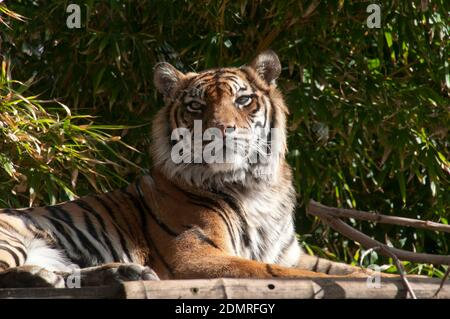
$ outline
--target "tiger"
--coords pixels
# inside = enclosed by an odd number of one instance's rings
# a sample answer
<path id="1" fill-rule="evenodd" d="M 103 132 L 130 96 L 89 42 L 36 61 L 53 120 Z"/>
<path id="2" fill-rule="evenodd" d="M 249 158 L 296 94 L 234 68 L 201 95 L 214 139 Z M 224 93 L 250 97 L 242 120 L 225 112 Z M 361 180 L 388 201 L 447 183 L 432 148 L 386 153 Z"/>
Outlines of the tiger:
<path id="1" fill-rule="evenodd" d="M 17 209 L 4 209 L 0 211 L 0 287 L 67 287 L 70 274 L 78 268 L 82 286 L 99 285 L 134 280 L 194 279 L 209 278 L 313 278 L 330 276 L 335 265 L 330 261 L 308 258 L 298 242 L 294 224 L 296 200 L 292 171 L 286 160 L 287 148 L 287 117 L 290 112 L 276 83 L 282 69 L 279 58 L 273 50 L 266 50 L 257 55 L 251 62 L 240 67 L 226 67 L 183 73 L 167 62 L 159 62 L 154 68 L 154 84 L 165 104 L 153 117 L 150 149 L 152 165 L 148 172 L 126 187 L 105 193 L 89 195 L 55 205 Z M 202 152 L 214 143 L 216 153 L 222 152 L 230 155 L 228 160 L 207 162 L 181 146 L 194 144 Z M 209 128 L 218 134 L 214 139 L 192 142 L 188 137 L 183 141 L 175 132 L 180 129 L 192 134 L 196 123 L 203 124 L 198 130 L 203 138 Z M 239 145 L 233 150 L 219 143 L 231 139 Z M 356 270 L 352 266 L 344 271 L 344 277 L 353 274 Z"/>

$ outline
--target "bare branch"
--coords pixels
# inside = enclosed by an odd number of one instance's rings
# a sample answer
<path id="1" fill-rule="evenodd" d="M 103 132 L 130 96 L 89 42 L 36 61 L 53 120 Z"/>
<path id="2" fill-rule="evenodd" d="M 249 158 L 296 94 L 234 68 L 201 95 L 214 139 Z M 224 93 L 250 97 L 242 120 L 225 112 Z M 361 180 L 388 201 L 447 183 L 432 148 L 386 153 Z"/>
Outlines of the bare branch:
<path id="1" fill-rule="evenodd" d="M 385 247 L 379 252 L 386 257 L 391 257 L 391 255 L 385 252 L 388 250 L 394 254 L 401 260 L 405 260 L 413 262 L 439 264 L 450 265 L 450 256 L 446 256 L 422 253 L 415 253 L 388 246 L 374 239 L 355 229 L 332 214 L 336 212 L 336 208 L 331 208 L 311 200 L 308 210 L 308 213 L 321 218 L 322 221 L 343 235 L 357 242 L 358 242 L 366 248 Z M 357 218 L 355 215 L 353 218 Z"/>
<path id="2" fill-rule="evenodd" d="M 326 214 L 329 216 L 332 216 L 340 218 L 352 218 L 360 220 L 371 221 L 379 223 L 390 224 L 405 226 L 423 229 L 446 232 L 450 233 L 450 225 L 443 224 L 434 222 L 415 219 L 393 216 L 389 216 L 381 214 L 377 212 L 367 212 L 359 210 L 347 209 L 343 208 L 329 207 L 314 201 L 311 201 L 311 205 L 317 210 L 326 210 Z"/>

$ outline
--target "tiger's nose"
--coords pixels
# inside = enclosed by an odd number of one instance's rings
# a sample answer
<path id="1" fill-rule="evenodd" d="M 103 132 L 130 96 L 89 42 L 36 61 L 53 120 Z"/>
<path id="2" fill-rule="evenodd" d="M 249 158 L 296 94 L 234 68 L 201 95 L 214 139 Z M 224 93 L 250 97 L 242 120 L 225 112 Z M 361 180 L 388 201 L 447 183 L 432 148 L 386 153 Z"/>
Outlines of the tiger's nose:
<path id="1" fill-rule="evenodd" d="M 219 129 L 224 137 L 228 134 L 229 134 L 235 131 L 236 129 L 236 125 L 232 124 L 217 124 L 216 127 L 219 128 Z"/>

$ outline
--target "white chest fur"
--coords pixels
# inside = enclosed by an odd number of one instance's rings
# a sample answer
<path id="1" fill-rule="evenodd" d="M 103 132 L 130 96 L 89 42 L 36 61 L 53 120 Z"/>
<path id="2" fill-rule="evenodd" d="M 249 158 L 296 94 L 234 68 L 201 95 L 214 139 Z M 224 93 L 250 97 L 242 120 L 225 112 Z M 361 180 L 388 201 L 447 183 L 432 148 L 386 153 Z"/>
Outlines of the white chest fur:
<path id="1" fill-rule="evenodd" d="M 275 263 L 287 266 L 292 266 L 297 263 L 300 255 L 300 249 L 296 239 L 293 221 L 293 212 L 295 204 L 292 187 L 288 185 L 285 187 L 276 187 L 269 185 L 259 185 L 258 187 L 247 189 L 241 193 L 234 192 L 233 196 L 240 205 L 242 209 L 240 213 L 244 215 L 241 221 L 241 230 L 244 235 L 244 240 L 241 240 L 238 247 L 238 255 L 244 258 L 252 259 L 268 263 Z"/>

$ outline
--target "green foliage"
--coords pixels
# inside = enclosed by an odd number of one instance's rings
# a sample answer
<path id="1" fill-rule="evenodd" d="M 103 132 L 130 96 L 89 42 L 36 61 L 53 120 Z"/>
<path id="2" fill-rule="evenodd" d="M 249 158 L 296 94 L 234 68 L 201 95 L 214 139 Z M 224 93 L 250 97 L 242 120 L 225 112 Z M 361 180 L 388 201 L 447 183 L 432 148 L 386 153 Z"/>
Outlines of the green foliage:
<path id="1" fill-rule="evenodd" d="M 33 90 L 48 98 L 61 98 L 74 114 L 81 112 L 96 115 L 98 123 L 136 125 L 148 123 L 161 103 L 152 85 L 152 66 L 158 61 L 165 59 L 184 71 L 247 63 L 259 51 L 270 47 L 278 53 L 284 67 L 279 82 L 291 111 L 290 121 L 289 160 L 293 167 L 300 204 L 312 198 L 330 205 L 343 206 L 447 223 L 450 206 L 450 175 L 448 130 L 450 126 L 449 2 L 445 0 L 413 1 L 381 1 L 381 28 L 369 29 L 366 24 L 368 1 L 296 1 L 292 0 L 184 1 L 180 0 L 162 1 L 68 1 L 17 0 L 7 2 L 10 9 L 28 18 L 27 22 L 9 21 L 11 28 L 2 34 L 1 53 L 13 61 L 15 78 L 26 79 L 35 76 Z M 333 259 L 356 263 L 363 253 L 359 247 L 304 214 L 303 204 L 299 206 L 297 217 L 299 233 L 307 234 L 301 237 L 310 250 Z M 380 240 L 401 248 L 432 253 L 449 254 L 449 235 L 406 228 L 350 221 L 354 226 Z M 120 133 L 127 142 L 140 150 L 146 150 L 148 145 L 148 126 L 126 131 Z M 82 29 L 68 29 L 65 25 L 67 14 L 65 8 L 69 2 L 82 3 Z M 148 155 L 144 152 L 126 157 L 146 168 L 150 165 Z M 429 265 L 406 265 L 415 272 L 432 269 Z M 372 257 L 380 263 L 390 261 Z"/>
<path id="2" fill-rule="evenodd" d="M 92 116 L 73 115 L 67 106 L 56 101 L 44 101 L 35 96 L 26 96 L 28 84 L 11 80 L 6 62 L 3 60 L 0 78 L 0 188 L 1 192 L 0 205 L 8 207 L 18 207 L 52 203 L 73 198 L 78 194 L 109 189 L 125 183 L 121 176 L 121 163 L 126 160 L 114 150 L 111 144 L 120 142 L 120 138 L 106 133 L 106 130 L 124 128 L 119 126 L 101 126 L 92 124 Z"/>

